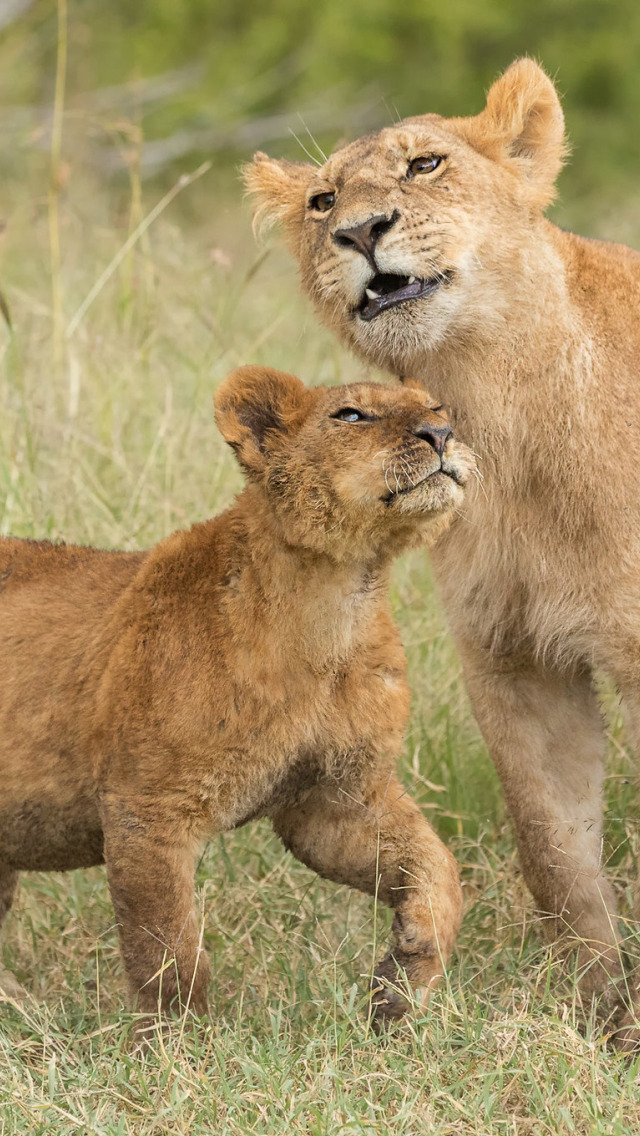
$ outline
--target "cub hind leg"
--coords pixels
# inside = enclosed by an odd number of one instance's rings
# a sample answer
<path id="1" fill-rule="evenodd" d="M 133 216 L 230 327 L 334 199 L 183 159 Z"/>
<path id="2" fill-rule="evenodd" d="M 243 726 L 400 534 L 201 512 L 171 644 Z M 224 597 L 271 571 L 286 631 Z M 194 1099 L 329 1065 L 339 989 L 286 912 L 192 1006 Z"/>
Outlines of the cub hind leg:
<path id="1" fill-rule="evenodd" d="M 12 904 L 18 880 L 19 872 L 0 864 L 0 927 Z M 7 999 L 21 1000 L 26 996 L 26 992 L 14 976 L 7 970 L 0 965 L 0 1001 Z"/>

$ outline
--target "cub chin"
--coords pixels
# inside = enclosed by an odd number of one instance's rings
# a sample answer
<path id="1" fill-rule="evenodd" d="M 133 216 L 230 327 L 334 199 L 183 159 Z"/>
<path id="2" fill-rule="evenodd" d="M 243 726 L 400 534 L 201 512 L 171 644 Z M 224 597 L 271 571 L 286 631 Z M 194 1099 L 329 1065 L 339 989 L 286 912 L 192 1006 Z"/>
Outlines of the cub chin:
<path id="1" fill-rule="evenodd" d="M 190 1007 L 199 1014 L 206 1012 L 209 971 L 194 909 L 193 870 L 207 839 L 265 815 L 289 850 L 321 875 L 378 896 L 395 910 L 393 948 L 377 969 L 372 996 L 378 1018 L 399 1016 L 407 1006 L 402 982 L 426 995 L 442 971 L 458 930 L 462 897 L 455 863 L 394 774 L 409 711 L 404 655 L 386 595 L 392 557 L 437 535 L 461 499 L 472 463 L 469 451 L 454 441 L 447 419 L 422 390 L 370 384 L 308 389 L 294 376 L 249 366 L 231 374 L 216 392 L 216 420 L 246 475 L 246 487 L 226 513 L 173 535 L 146 553 L 125 553 L 10 539 L 0 541 L 0 651 L 12 666 L 0 668 L 0 918 L 8 911 L 19 870 L 68 869 L 106 862 L 132 1004 L 145 1013 Z"/>

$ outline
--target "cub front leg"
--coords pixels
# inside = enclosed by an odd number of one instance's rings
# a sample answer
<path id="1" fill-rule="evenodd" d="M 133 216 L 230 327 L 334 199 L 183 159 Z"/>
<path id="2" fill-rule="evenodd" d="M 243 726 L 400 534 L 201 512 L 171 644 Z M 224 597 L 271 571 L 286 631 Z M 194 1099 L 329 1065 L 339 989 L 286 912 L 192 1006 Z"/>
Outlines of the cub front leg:
<path id="1" fill-rule="evenodd" d="M 18 872 L 0 862 L 0 926 L 11 907 L 18 879 Z M 0 1002 L 5 998 L 15 999 L 21 1002 L 26 996 L 26 992 L 14 976 L 0 965 Z"/>
<path id="2" fill-rule="evenodd" d="M 107 796 L 101 803 L 108 881 L 119 927 L 121 949 L 132 1006 L 147 1013 L 180 1012 L 188 1008 L 203 1016 L 207 1012 L 208 962 L 199 945 L 199 927 L 194 905 L 194 876 L 196 848 L 173 820 L 162 821 L 153 801 L 144 810 L 122 798 Z"/>
<path id="3" fill-rule="evenodd" d="M 455 941 L 461 920 L 462 896 L 456 860 L 439 839 L 394 775 L 384 777 L 354 793 L 345 792 L 335 783 L 315 787 L 301 805 L 274 811 L 272 818 L 275 830 L 296 857 L 325 878 L 349 885 L 371 895 L 375 894 L 396 912 L 393 924 L 394 947 L 376 968 L 372 993 L 375 1017 L 379 1020 L 402 1017 L 409 1004 L 398 988 L 402 986 L 401 971 L 405 971 L 411 987 L 425 1000 L 442 973 Z"/>

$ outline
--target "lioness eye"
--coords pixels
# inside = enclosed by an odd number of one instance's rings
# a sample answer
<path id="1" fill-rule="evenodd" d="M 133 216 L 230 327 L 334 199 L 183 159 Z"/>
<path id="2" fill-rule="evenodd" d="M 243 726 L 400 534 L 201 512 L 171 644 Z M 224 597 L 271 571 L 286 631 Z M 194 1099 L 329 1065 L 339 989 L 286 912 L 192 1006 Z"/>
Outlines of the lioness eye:
<path id="1" fill-rule="evenodd" d="M 361 421 L 365 421 L 369 420 L 369 416 L 357 409 L 350 407 L 342 408 L 333 414 L 332 417 L 341 421 L 353 423 Z"/>
<path id="2" fill-rule="evenodd" d="M 331 209 L 335 202 L 335 193 L 331 192 L 325 192 L 312 197 L 309 203 L 310 208 L 320 212 L 325 212 Z"/>
<path id="3" fill-rule="evenodd" d="M 443 160 L 442 156 L 432 155 L 418 157 L 409 162 L 408 167 L 407 176 L 412 177 L 418 174 L 429 173 L 434 171 L 440 165 Z"/>

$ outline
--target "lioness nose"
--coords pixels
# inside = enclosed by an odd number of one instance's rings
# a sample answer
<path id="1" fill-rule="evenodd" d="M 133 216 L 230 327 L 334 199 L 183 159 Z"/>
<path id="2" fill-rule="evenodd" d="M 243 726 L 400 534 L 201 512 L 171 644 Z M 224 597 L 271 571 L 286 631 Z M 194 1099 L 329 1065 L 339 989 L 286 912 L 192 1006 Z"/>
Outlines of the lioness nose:
<path id="1" fill-rule="evenodd" d="M 333 239 L 340 247 L 351 247 L 358 251 L 377 269 L 374 257 L 374 250 L 377 242 L 397 221 L 399 214 L 397 210 L 390 217 L 383 215 L 377 215 L 360 224 L 347 229 L 341 229 L 333 232 Z"/>
<path id="2" fill-rule="evenodd" d="M 440 457 L 443 453 L 447 442 L 453 432 L 451 428 L 447 423 L 441 426 L 428 424 L 421 424 L 413 430 L 414 434 L 428 442 Z"/>

